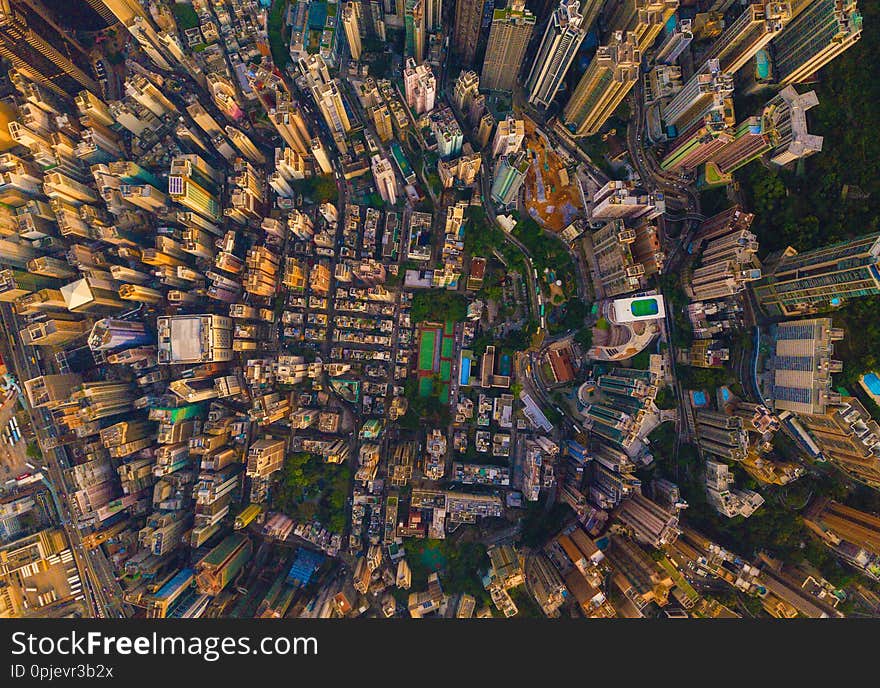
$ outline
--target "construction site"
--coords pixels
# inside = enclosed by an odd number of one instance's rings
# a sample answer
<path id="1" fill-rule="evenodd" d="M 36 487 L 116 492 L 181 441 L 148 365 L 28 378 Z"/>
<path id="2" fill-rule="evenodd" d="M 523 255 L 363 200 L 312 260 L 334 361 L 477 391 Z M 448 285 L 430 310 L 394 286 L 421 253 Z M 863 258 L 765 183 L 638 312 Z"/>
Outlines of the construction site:
<path id="1" fill-rule="evenodd" d="M 525 177 L 524 188 L 524 205 L 530 216 L 549 231 L 560 232 L 574 220 L 583 210 L 581 198 L 574 179 L 569 176 L 567 168 L 567 161 L 556 152 L 544 133 L 539 130 L 534 121 L 527 117 L 523 117 L 525 124 L 525 147 L 530 157 L 530 165 Z"/>

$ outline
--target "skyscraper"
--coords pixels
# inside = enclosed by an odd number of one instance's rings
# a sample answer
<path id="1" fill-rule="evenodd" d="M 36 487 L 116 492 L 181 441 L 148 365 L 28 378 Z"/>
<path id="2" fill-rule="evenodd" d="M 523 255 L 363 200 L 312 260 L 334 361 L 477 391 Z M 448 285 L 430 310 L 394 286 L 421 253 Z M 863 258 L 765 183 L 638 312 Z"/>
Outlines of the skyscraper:
<path id="1" fill-rule="evenodd" d="M 425 31 L 424 0 L 406 0 L 404 21 L 405 33 L 405 55 L 412 57 L 418 65 L 424 61 L 425 53 Z"/>
<path id="2" fill-rule="evenodd" d="M 455 10 L 455 19 L 452 37 L 451 52 L 461 65 L 467 67 L 473 64 L 475 56 L 480 33 L 482 14 L 484 4 L 482 0 L 457 0 Z"/>
<path id="3" fill-rule="evenodd" d="M 733 23 L 724 30 L 705 56 L 706 63 L 714 58 L 718 60 L 721 71 L 734 74 L 741 68 L 762 48 L 781 32 L 791 16 L 790 2 L 774 2 L 754 3 L 748 6 Z M 705 62 L 700 72 L 707 68 Z"/>
<path id="4" fill-rule="evenodd" d="M 529 103 L 547 108 L 551 104 L 587 32 L 579 7 L 579 0 L 562 0 L 559 6 L 550 18 L 526 82 Z"/>
<path id="5" fill-rule="evenodd" d="M 480 84 L 487 90 L 510 91 L 517 79 L 535 22 L 535 16 L 525 8 L 525 0 L 512 0 L 507 9 L 494 10 Z"/>
<path id="6" fill-rule="evenodd" d="M 689 46 L 693 38 L 692 25 L 692 20 L 688 19 L 682 19 L 677 21 L 674 28 L 670 31 L 657 50 L 655 57 L 655 61 L 660 64 L 670 65 L 674 64 L 683 51 Z"/>
<path id="7" fill-rule="evenodd" d="M 407 58 L 406 65 L 403 75 L 404 79 L 404 87 L 407 104 L 413 111 L 417 115 L 429 112 L 434 109 L 436 97 L 436 80 L 429 65 L 425 64 L 418 64 L 414 58 Z"/>
<path id="8" fill-rule="evenodd" d="M 606 5 L 605 12 L 605 25 L 609 34 L 619 31 L 626 33 L 634 32 L 638 50 L 644 54 L 653 44 L 663 29 L 678 8 L 679 4 L 678 0 L 613 0 Z"/>
<path id="9" fill-rule="evenodd" d="M 326 83 L 313 83 L 311 87 L 313 96 L 331 132 L 339 134 L 345 134 L 352 128 L 342 100 L 340 85 L 338 79 L 332 79 Z"/>
<path id="10" fill-rule="evenodd" d="M 783 85 L 802 83 L 825 65 L 861 39 L 862 19 L 855 0 L 814 0 L 801 8 L 800 12 L 771 43 L 776 80 Z"/>
<path id="11" fill-rule="evenodd" d="M 708 63 L 707 71 L 695 74 L 663 110 L 663 116 L 667 125 L 675 125 L 679 131 L 685 131 L 694 125 L 700 119 L 705 116 L 717 101 L 732 96 L 734 89 L 733 77 L 729 74 L 722 72 L 718 60 L 713 60 Z"/>
<path id="12" fill-rule="evenodd" d="M 396 176 L 390 161 L 386 158 L 379 155 L 373 155 L 371 162 L 371 167 L 378 192 L 383 200 L 390 205 L 395 205 L 397 198 L 397 187 Z"/>
<path id="13" fill-rule="evenodd" d="M 342 12 L 342 21 L 345 31 L 351 56 L 355 61 L 359 60 L 362 50 L 362 46 L 360 34 L 361 8 L 361 2 L 345 2 Z"/>
<path id="14" fill-rule="evenodd" d="M 443 4 L 442 0 L 424 0 L 425 18 L 425 28 L 427 32 L 433 32 L 442 28 L 442 14 Z"/>
<path id="15" fill-rule="evenodd" d="M 880 295 L 880 232 L 833 244 L 800 254 L 790 246 L 780 255 L 768 257 L 765 261 L 765 277 L 755 285 L 754 292 L 761 307 L 770 315 L 792 316 L 812 313 L 842 305 L 846 299 Z"/>
<path id="16" fill-rule="evenodd" d="M 598 132 L 638 80 L 641 55 L 636 46 L 636 34 L 616 32 L 613 36 L 611 45 L 599 47 L 593 59 L 576 87 L 563 112 L 564 121 L 573 131 L 575 136 L 590 136 Z"/>
<path id="17" fill-rule="evenodd" d="M 84 88 L 100 94 L 100 88 L 90 75 L 89 59 L 85 50 L 73 38 L 70 32 L 61 27 L 51 11 L 38 0 L 0 0 L 0 55 L 8 60 L 15 69 L 32 81 L 56 93 L 73 97 Z"/>
<path id="18" fill-rule="evenodd" d="M 505 157 L 501 158 L 496 169 L 491 191 L 491 196 L 494 202 L 504 206 L 514 203 L 523 184 L 525 175 L 529 166 L 529 158 L 525 151 L 520 151 Z"/>

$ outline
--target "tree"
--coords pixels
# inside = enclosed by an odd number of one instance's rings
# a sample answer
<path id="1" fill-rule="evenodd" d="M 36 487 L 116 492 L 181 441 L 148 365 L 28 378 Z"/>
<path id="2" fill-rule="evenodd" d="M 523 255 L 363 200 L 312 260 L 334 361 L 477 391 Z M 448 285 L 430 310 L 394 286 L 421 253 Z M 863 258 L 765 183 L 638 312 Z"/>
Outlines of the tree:
<path id="1" fill-rule="evenodd" d="M 464 320 L 467 314 L 467 299 L 459 293 L 442 289 L 432 289 L 417 291 L 413 298 L 410 314 L 411 321 L 415 323 L 427 321 L 435 322 L 458 321 Z"/>

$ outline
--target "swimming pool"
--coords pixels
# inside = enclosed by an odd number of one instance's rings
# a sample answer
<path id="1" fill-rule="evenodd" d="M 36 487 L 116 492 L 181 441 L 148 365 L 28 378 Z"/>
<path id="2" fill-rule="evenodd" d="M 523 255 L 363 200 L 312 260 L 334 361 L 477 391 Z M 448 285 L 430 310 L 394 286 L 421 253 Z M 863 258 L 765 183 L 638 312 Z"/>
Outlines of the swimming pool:
<path id="1" fill-rule="evenodd" d="M 707 405 L 708 401 L 706 396 L 704 392 L 700 391 L 694 391 L 693 394 L 693 399 L 696 405 L 701 406 Z"/>
<path id="2" fill-rule="evenodd" d="M 724 402 L 728 401 L 730 397 L 730 392 L 728 388 L 726 387 L 722 387 L 720 391 L 721 391 L 722 398 Z"/>
<path id="3" fill-rule="evenodd" d="M 878 378 L 877 373 L 871 372 L 864 375 L 863 378 L 864 383 L 873 394 L 880 396 L 880 378 Z"/>
<path id="4" fill-rule="evenodd" d="M 659 312 L 659 307 L 656 299 L 640 299 L 633 301 L 630 305 L 630 309 L 633 315 L 637 317 L 641 317 L 653 315 L 657 315 Z"/>

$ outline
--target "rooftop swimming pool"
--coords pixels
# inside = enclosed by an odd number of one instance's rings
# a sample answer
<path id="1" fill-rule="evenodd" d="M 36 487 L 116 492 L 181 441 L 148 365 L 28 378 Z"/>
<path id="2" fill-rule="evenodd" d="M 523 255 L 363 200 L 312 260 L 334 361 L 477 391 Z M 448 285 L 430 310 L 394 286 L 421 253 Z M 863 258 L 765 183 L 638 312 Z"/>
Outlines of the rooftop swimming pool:
<path id="1" fill-rule="evenodd" d="M 659 314 L 659 307 L 656 299 L 641 299 L 633 301 L 630 305 L 630 309 L 634 317 L 641 317 L 655 315 Z"/>

